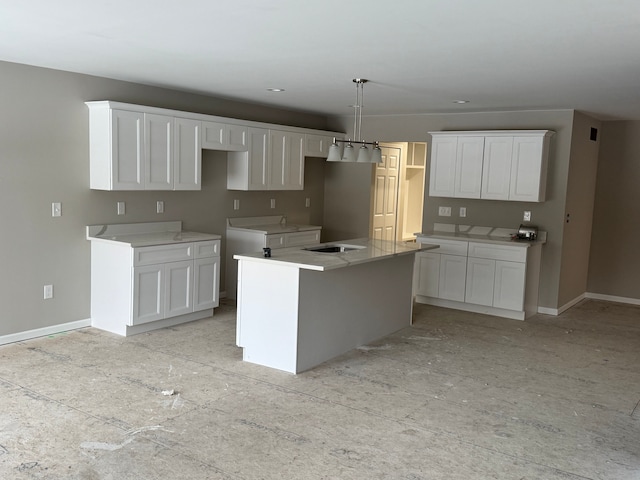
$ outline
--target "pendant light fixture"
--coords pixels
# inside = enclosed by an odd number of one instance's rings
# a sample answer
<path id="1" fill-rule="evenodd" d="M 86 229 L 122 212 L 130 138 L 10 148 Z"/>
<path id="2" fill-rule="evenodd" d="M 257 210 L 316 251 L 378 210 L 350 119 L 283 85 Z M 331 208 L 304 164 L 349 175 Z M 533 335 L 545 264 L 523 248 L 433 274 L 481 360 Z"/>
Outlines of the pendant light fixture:
<path id="1" fill-rule="evenodd" d="M 327 161 L 368 163 L 382 163 L 382 154 L 378 141 L 369 142 L 361 140 L 363 93 L 364 84 L 369 80 L 358 78 L 352 80 L 356 85 L 356 104 L 353 105 L 354 111 L 354 139 L 341 140 L 334 137 L 333 142 L 329 149 L 329 153 Z M 344 148 L 341 150 L 340 143 L 344 144 Z M 361 145 L 356 149 L 353 145 Z"/>

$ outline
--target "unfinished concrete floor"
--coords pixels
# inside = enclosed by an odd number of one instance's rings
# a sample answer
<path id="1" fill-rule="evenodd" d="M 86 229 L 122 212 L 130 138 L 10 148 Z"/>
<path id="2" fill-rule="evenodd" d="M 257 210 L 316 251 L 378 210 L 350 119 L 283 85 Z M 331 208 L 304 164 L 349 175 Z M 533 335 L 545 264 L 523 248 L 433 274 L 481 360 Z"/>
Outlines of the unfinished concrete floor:
<path id="1" fill-rule="evenodd" d="M 241 362 L 241 351 L 235 345 L 235 307 L 221 305 L 213 318 L 124 339 L 92 328 L 0 347 L 0 478 L 5 479 L 595 479 L 640 479 L 640 307 L 588 300 L 557 317 L 539 316 L 524 322 L 416 305 L 414 326 L 296 376 Z M 174 395 L 164 396 L 162 391 L 174 389 Z"/>

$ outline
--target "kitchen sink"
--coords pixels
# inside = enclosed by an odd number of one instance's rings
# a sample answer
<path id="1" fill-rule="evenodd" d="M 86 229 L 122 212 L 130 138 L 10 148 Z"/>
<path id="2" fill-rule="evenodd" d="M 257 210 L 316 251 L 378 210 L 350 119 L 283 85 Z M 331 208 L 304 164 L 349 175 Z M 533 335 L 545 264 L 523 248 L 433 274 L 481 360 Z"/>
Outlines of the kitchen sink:
<path id="1" fill-rule="evenodd" d="M 364 246 L 355 245 L 337 244 L 326 244 L 322 245 L 303 248 L 305 250 L 320 253 L 342 253 L 365 248 Z"/>

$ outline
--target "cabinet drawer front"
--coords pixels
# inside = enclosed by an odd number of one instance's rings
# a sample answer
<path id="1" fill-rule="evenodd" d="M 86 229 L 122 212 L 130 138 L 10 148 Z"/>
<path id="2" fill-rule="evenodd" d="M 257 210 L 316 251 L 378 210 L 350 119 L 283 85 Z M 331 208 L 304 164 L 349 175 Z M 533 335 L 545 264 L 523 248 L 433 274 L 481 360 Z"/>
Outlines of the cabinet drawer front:
<path id="1" fill-rule="evenodd" d="M 470 242 L 468 253 L 469 257 L 474 257 L 498 260 L 512 261 L 517 262 L 526 262 L 527 248 L 506 246 L 502 245 L 478 243 Z"/>
<path id="2" fill-rule="evenodd" d="M 425 244 L 433 244 L 438 245 L 441 247 L 428 251 L 436 253 L 466 256 L 469 242 L 465 241 L 451 240 L 425 237 L 419 238 L 418 237 L 418 242 Z"/>
<path id="3" fill-rule="evenodd" d="M 183 260 L 188 260 L 193 258 L 193 243 L 185 243 L 181 244 L 176 244 L 157 246 L 134 248 L 134 266 L 157 264 Z"/>
<path id="4" fill-rule="evenodd" d="M 314 230 L 312 231 L 307 231 L 290 233 L 286 234 L 285 239 L 287 247 L 300 246 L 304 245 L 317 244 L 320 242 L 320 230 Z"/>
<path id="5" fill-rule="evenodd" d="M 194 242 L 194 258 L 200 258 L 207 257 L 220 256 L 220 240 L 216 240 L 212 241 Z"/>
<path id="6" fill-rule="evenodd" d="M 285 247 L 285 234 L 273 234 L 271 235 L 265 235 L 265 241 L 266 247 L 273 248 L 281 248 Z"/>

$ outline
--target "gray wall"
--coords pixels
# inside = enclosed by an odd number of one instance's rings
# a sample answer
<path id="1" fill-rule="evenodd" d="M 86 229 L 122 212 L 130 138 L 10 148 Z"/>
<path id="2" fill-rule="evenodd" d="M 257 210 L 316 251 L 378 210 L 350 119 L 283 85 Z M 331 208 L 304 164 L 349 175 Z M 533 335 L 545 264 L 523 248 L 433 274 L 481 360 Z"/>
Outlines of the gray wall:
<path id="1" fill-rule="evenodd" d="M 558 295 L 558 306 L 561 307 L 581 297 L 587 290 L 589 257 L 590 251 L 598 157 L 601 133 L 601 123 L 586 115 L 576 112 L 574 118 L 565 212 L 560 281 L 560 287 Z M 597 142 L 590 140 L 590 132 L 592 127 L 598 129 L 599 133 Z"/>
<path id="2" fill-rule="evenodd" d="M 549 129 L 557 132 L 551 141 L 549 170 L 547 184 L 547 201 L 542 203 L 502 202 L 498 201 L 438 198 L 429 197 L 426 188 L 423 220 L 423 230 L 431 228 L 434 222 L 493 226 L 517 229 L 521 222 L 524 210 L 532 210 L 532 222 L 548 232 L 548 243 L 544 246 L 540 288 L 540 306 L 554 309 L 559 306 L 560 276 L 564 226 L 564 217 L 571 149 L 574 112 L 570 110 L 553 111 L 532 111 L 430 115 L 366 116 L 363 121 L 363 138 L 385 141 L 430 141 L 427 131 L 452 130 L 538 129 Z M 371 167 L 357 165 L 353 166 L 326 164 L 324 227 L 330 240 L 368 235 L 368 213 L 371 179 Z M 346 116 L 332 119 L 332 128 L 350 133 L 352 119 Z M 452 207 L 453 217 L 438 217 L 438 208 L 442 205 Z M 461 219 L 456 215 L 461 206 L 467 207 L 467 218 Z M 345 219 L 358 219 L 351 223 L 346 223 Z"/>
<path id="3" fill-rule="evenodd" d="M 186 229 L 224 234 L 226 216 L 288 214 L 291 220 L 321 224 L 323 220 L 324 188 L 324 161 L 317 159 L 308 159 L 305 177 L 305 190 L 301 192 L 231 192 L 226 190 L 226 153 L 203 151 L 203 190 L 194 192 L 106 192 L 89 190 L 88 110 L 83 102 L 91 100 L 111 100 L 260 121 L 320 129 L 328 128 L 324 117 L 235 102 L 112 80 L 9 63 L 0 62 L 0 75 L 2 79 L 0 119 L 0 219 L 3 225 L 0 240 L 0 336 L 90 318 L 90 249 L 85 237 L 85 225 L 97 223 L 122 223 L 182 220 Z M 62 217 L 51 218 L 51 202 L 62 202 Z M 43 301 L 44 284 L 54 284 L 54 299 Z M 126 216 L 116 216 L 116 201 L 126 201 Z M 165 201 L 165 214 L 155 214 L 156 200 Z M 240 199 L 242 209 L 234 213 L 232 207 L 234 198 Z M 269 209 L 269 198 L 276 198 L 276 210 Z M 311 197 L 311 208 L 304 208 L 305 197 Z"/>
<path id="4" fill-rule="evenodd" d="M 638 246 L 640 235 L 640 121 L 618 121 L 603 123 L 597 178 L 593 230 L 589 269 L 588 292 L 623 297 L 640 300 L 640 250 Z"/>

